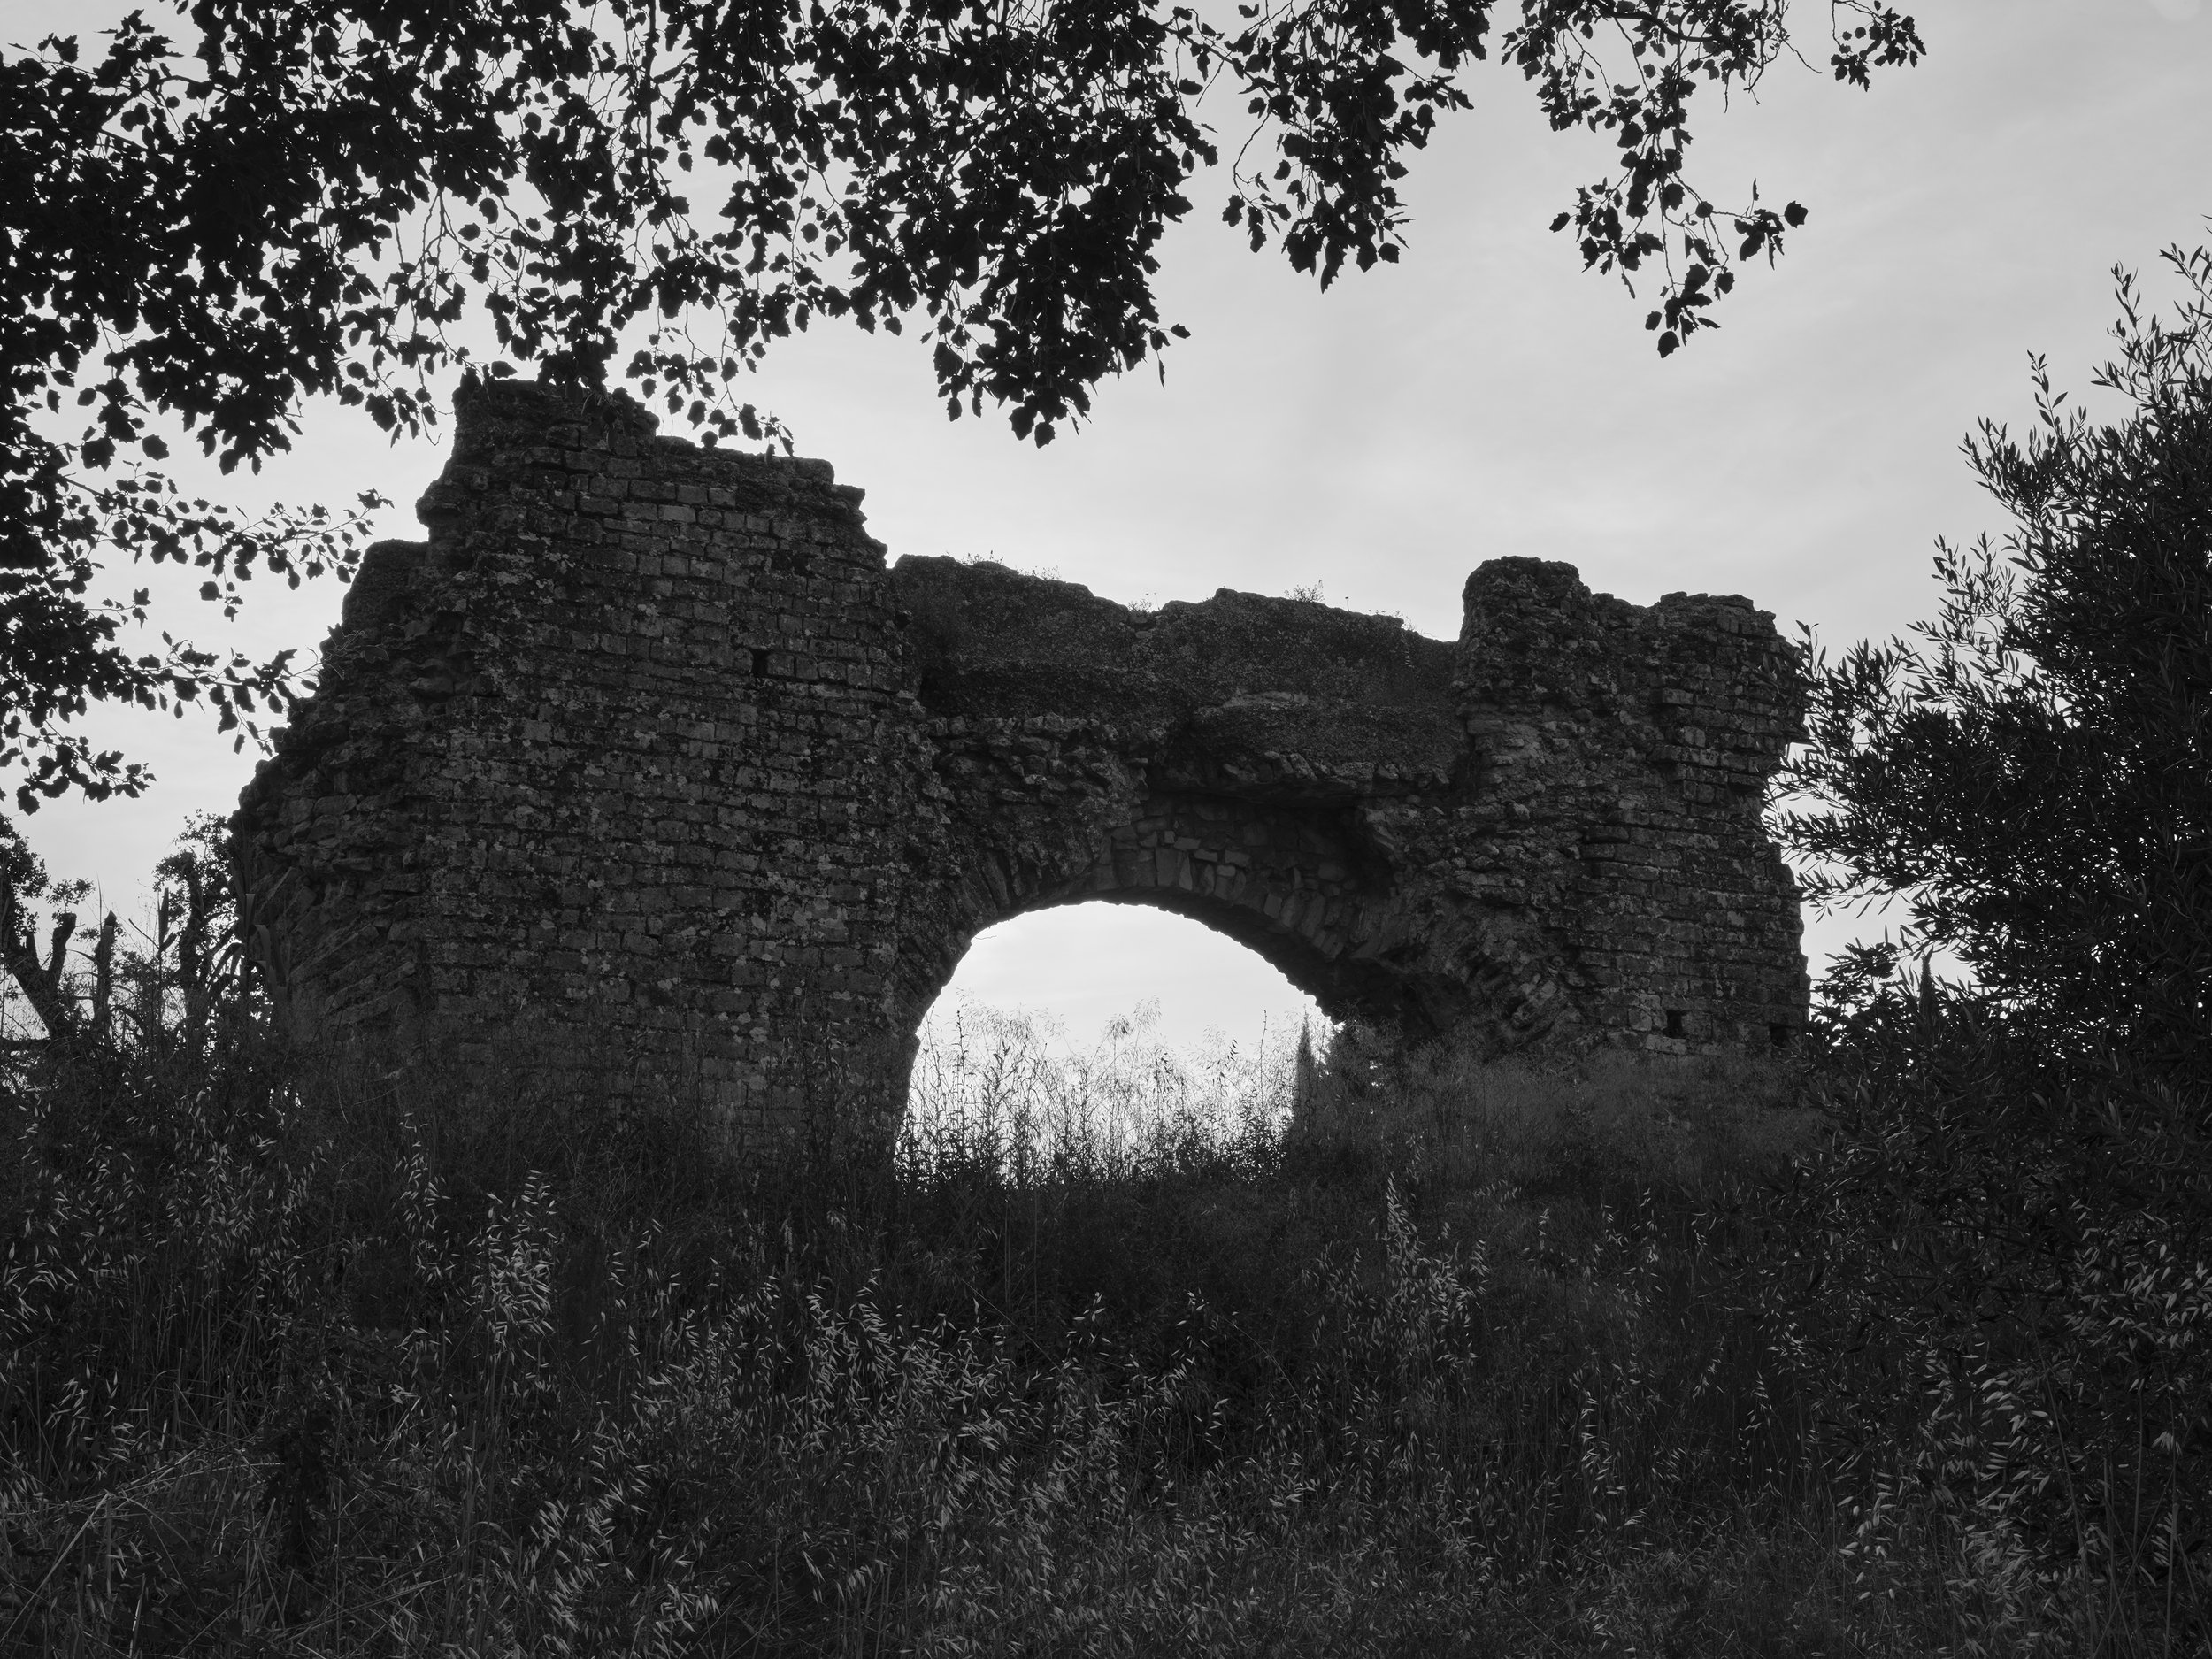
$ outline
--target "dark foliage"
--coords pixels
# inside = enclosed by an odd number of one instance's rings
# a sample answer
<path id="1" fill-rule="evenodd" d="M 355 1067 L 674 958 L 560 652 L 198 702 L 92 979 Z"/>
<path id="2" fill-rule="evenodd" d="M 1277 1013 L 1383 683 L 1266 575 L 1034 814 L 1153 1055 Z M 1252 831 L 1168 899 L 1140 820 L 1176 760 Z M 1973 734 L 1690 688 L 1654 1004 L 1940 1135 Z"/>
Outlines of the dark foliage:
<path id="1" fill-rule="evenodd" d="M 1399 255 L 1403 214 L 1396 184 L 1440 112 L 1468 106 L 1457 73 L 1486 53 L 1494 0 L 1312 0 L 1241 7 L 1233 29 L 1148 4 L 980 7 L 872 0 L 749 7 L 703 0 L 348 5 L 196 0 L 183 50 L 134 13 L 96 60 L 66 38 L 0 61 L 0 762 L 28 764 L 19 806 L 66 791 L 138 794 L 145 771 L 58 728 L 95 699 L 165 706 L 206 698 L 229 729 L 293 692 L 289 652 L 257 664 L 175 642 L 134 656 L 117 639 L 147 609 L 85 600 L 105 549 L 205 570 L 203 596 L 234 611 L 242 578 L 351 571 L 363 516 L 281 509 L 255 522 L 177 490 L 152 419 L 176 418 L 227 471 L 286 449 L 304 396 L 334 395 L 399 432 L 433 422 L 426 377 L 470 357 L 448 331 L 480 306 L 503 349 L 554 378 L 603 384 L 614 369 L 712 438 L 780 432 L 729 386 L 773 341 L 826 316 L 895 332 L 918 311 L 926 321 L 938 391 L 953 414 L 996 401 L 1040 443 L 1087 411 L 1095 382 L 1160 353 L 1171 335 L 1151 292 L 1159 236 L 1192 207 L 1183 188 L 1217 152 L 1199 104 L 1209 88 L 1241 102 L 1253 130 L 1236 157 L 1225 219 L 1321 280 Z M 1553 126 L 1609 134 L 1618 164 L 1561 216 L 1594 269 L 1664 272 L 1651 326 L 1664 354 L 1701 326 L 1739 261 L 1775 253 L 1802 208 L 1717 210 L 1683 174 L 1695 90 L 1749 87 L 1792 43 L 1778 0 L 1530 1 L 1496 50 L 1533 83 Z M 1831 0 L 1833 73 L 1851 84 L 1923 50 L 1911 20 L 1871 0 Z M 51 430 L 70 404 L 89 411 L 74 441 Z"/>
<path id="2" fill-rule="evenodd" d="M 2147 317 L 2134 280 L 2119 272 L 2121 357 L 2095 377 L 2129 406 L 2109 425 L 2068 408 L 2035 358 L 2039 428 L 2022 442 L 1987 421 L 1964 448 L 1975 472 L 2016 518 L 2004 570 L 1985 537 L 1970 556 L 1941 547 L 1942 611 L 1916 646 L 1858 644 L 1832 668 L 1816 653 L 1810 743 L 1784 774 L 1797 807 L 1779 819 L 1785 840 L 1815 861 L 1809 894 L 1826 903 L 1897 895 L 1912 909 L 1901 940 L 1847 951 L 1821 989 L 1816 1096 L 1837 1127 L 1832 1154 L 1787 1190 L 1772 1212 L 1783 1299 L 1832 1371 L 1823 1416 L 1839 1478 L 1875 1507 L 1896 1502 L 1899 1481 L 1944 1516 L 1968 1550 L 2016 1562 L 2016 1581 L 2055 1597 L 2096 1586 L 2115 1624 L 2101 1641 L 2194 1651 L 2212 1610 L 2212 1090 L 2207 993 L 2212 955 L 2212 250 L 2167 254 L 2189 293 L 2171 326 Z M 1962 986 L 1900 971 L 1906 956 L 1954 950 L 1977 977 Z"/>
<path id="3" fill-rule="evenodd" d="M 480 1618 L 534 1620 L 603 1652 L 692 1609 L 657 1651 L 833 1651 L 857 1631 L 926 1631 L 1004 1596 L 997 1651 L 1027 1651 L 1071 1596 L 1109 1620 L 1219 1621 L 1160 1650 L 1401 1652 L 1408 1640 L 1325 1634 L 1386 1614 L 1433 1637 L 1555 1586 L 1588 1612 L 1618 1563 L 1629 1615 L 1674 1632 L 1654 1651 L 1930 1652 L 1931 1626 L 2005 1653 L 2088 1617 L 2110 1652 L 2183 1652 L 2205 1632 L 2209 1160 L 2173 1094 L 2066 1062 L 1955 991 L 1869 982 L 1791 1062 L 1501 1069 L 1354 1041 L 1310 1065 L 1301 1124 L 1222 1141 L 1163 1130 L 1111 1163 L 1071 1139 L 1032 1157 L 982 1130 L 902 1161 L 733 1167 L 699 1115 L 573 1092 L 471 1092 L 424 1064 L 357 1051 L 323 1069 L 280 1053 L 227 978 L 196 1040 L 183 986 L 148 1002 L 170 1025 L 52 1049 L 4 1103 L 0 1211 L 16 1217 L 0 1270 L 0 1475 L 26 1519 L 0 1568 L 0 1626 L 35 1641 L 92 1631 L 115 1648 L 242 1647 L 252 1625 L 280 1652 L 419 1651 Z M 1777 1564 L 1732 1587 L 1696 1583 L 1747 1514 Z M 954 1570 L 990 1594 L 949 1606 L 928 1592 Z M 1921 1562 L 1982 1563 L 1917 1589 Z M 1162 1599 L 1117 1600 L 1125 1569 Z M 1281 1574 L 1256 1601 L 1239 1573 Z"/>
<path id="4" fill-rule="evenodd" d="M 1893 894 L 1909 898 L 1915 916 L 1901 948 L 1954 949 L 1998 1004 L 2032 1016 L 2051 1046 L 2082 1056 L 2116 1048 L 2135 1066 L 2172 1076 L 2202 1075 L 2212 1034 L 2212 250 L 2167 255 L 2191 294 L 2170 326 L 2146 316 L 2133 279 L 2117 272 L 2123 314 L 2114 331 L 2122 356 L 2095 377 L 2131 405 L 2117 423 L 2097 423 L 2053 392 L 2040 357 L 2033 360 L 2039 426 L 2022 442 L 1987 421 L 1964 450 L 1983 483 L 2016 517 L 2002 569 L 1985 536 L 1970 555 L 1940 543 L 1935 567 L 1947 591 L 1938 620 L 1917 630 L 1928 645 L 1859 643 L 1832 667 L 1815 655 L 1810 741 L 1779 780 L 1801 804 L 1778 819 L 1786 843 L 1814 862 L 1808 895 L 1827 904 Z"/>
<path id="5" fill-rule="evenodd" d="M 1836 995 L 1819 1027 L 1814 1097 L 1836 1128 L 1831 1152 L 1759 1207 L 1770 1228 L 1759 1248 L 1797 1337 L 1822 1358 L 1821 1455 L 1839 1493 L 1870 1507 L 1931 1502 L 1968 1547 L 2016 1557 L 2026 1578 L 2058 1597 L 2096 1586 L 2112 1610 L 2177 1652 L 2212 1636 L 2212 1183 L 2203 1083 L 2155 1078 L 2112 1059 L 2088 1063 L 2055 1049 L 2035 1019 L 2008 1011 L 1985 993 L 1919 978 L 1871 979 L 1862 958 L 1857 988 Z"/>

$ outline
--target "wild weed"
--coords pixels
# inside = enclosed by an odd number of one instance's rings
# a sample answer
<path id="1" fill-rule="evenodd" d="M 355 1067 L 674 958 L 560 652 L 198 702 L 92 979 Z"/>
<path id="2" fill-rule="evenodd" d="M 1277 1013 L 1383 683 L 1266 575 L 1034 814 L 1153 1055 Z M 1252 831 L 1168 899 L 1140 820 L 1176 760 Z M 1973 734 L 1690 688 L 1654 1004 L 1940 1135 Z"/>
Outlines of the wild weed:
<path id="1" fill-rule="evenodd" d="M 192 1043 L 58 1056 L 9 1092 L 9 1255 L 0 1276 L 0 1649 L 94 1653 L 1841 1653 L 2165 1652 L 2201 1628 L 2202 1255 L 2162 1209 L 2106 1204 L 2031 1159 L 2011 1187 L 1927 1126 L 1939 1063 L 1884 1063 L 1920 1094 L 1749 1064 L 1498 1065 L 1376 1051 L 1354 1032 L 1298 1085 L 1286 1057 L 1190 1063 L 1126 1030 L 1071 1065 L 1016 1019 L 972 1020 L 886 1171 L 729 1166 L 680 1104 L 614 1107 L 587 1089 L 490 1098 L 390 1055 L 310 1065 L 218 1010 Z M 1993 1230 L 2004 1191 L 2047 1194 L 2068 1277 L 2039 1279 L 1931 1204 L 1934 1164 L 1980 1171 Z M 2157 1141 L 2137 1178 L 2185 1195 L 2181 1155 Z"/>

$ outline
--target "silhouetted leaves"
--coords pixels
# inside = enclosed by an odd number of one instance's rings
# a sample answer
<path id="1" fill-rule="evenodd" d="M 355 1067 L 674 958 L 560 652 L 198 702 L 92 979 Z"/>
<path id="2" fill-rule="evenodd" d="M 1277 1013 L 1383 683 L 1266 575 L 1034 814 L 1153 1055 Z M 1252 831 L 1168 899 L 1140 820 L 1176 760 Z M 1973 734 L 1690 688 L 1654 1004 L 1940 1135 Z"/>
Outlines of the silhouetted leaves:
<path id="1" fill-rule="evenodd" d="M 2125 1051 L 2138 1064 L 2202 1072 L 2212 1016 L 2212 250 L 2166 255 L 2190 290 L 2172 325 L 2145 318 L 2134 279 L 2118 271 L 2121 357 L 2095 376 L 2131 406 L 2117 424 L 2098 425 L 2053 391 L 2041 357 L 2032 358 L 2039 422 L 2024 442 L 1987 420 L 1963 447 L 1976 473 L 2016 519 L 2001 559 L 1985 537 L 1970 554 L 1939 541 L 1935 567 L 1947 593 L 1937 621 L 1916 628 L 1925 645 L 1859 643 L 1832 665 L 1815 652 L 1810 746 L 1785 769 L 1784 786 L 1806 805 L 1778 820 L 1786 841 L 1815 862 L 1809 895 L 1832 903 L 1895 894 L 1912 901 L 1911 947 L 1955 949 L 2000 1004 L 2033 1012 L 2055 1045 L 2078 1052 Z"/>
<path id="2" fill-rule="evenodd" d="M 1407 152 L 1425 146 L 1439 112 L 1468 107 L 1459 72 L 1486 54 L 1494 0 L 1298 0 L 1240 7 L 1233 28 L 1135 0 L 966 8 L 944 0 L 504 0 L 432 7 L 197 0 L 182 49 L 134 13 L 95 56 L 58 37 L 0 61 L 0 764 L 28 763 L 19 806 L 65 791 L 136 794 L 145 772 L 58 729 L 95 698 L 162 705 L 204 696 L 231 721 L 258 695 L 280 710 L 295 689 L 290 666 L 189 649 L 133 656 L 118 641 L 134 611 L 84 597 L 104 549 L 202 565 L 227 611 L 251 570 L 350 572 L 364 518 L 281 512 L 255 522 L 180 495 L 154 464 L 167 451 L 150 421 L 174 419 L 227 472 L 288 448 L 303 397 L 332 395 L 396 434 L 434 425 L 429 377 L 471 358 L 450 329 L 480 311 L 503 353 L 561 382 L 626 380 L 713 440 L 785 436 L 730 388 L 773 342 L 827 316 L 895 334 L 918 317 L 948 413 L 1004 405 L 1015 433 L 1042 444 L 1089 411 L 1093 387 L 1161 353 L 1171 336 L 1152 291 L 1159 237 L 1192 209 L 1186 186 L 1219 155 L 1200 101 L 1225 84 L 1253 122 L 1233 161 L 1225 221 L 1321 280 L 1399 257 Z M 1612 133 L 1618 171 L 1582 191 L 1571 216 L 1586 265 L 1608 272 L 1660 268 L 1669 353 L 1729 287 L 1726 251 L 1699 228 L 1716 211 L 1683 175 L 1691 96 L 1701 85 L 1748 88 L 1790 44 L 1779 0 L 1528 0 L 1497 48 L 1533 84 L 1553 126 Z M 1913 23 L 1868 0 L 1831 0 L 1839 78 L 1918 58 Z M 1731 217 L 1749 253 L 1777 250 L 1783 225 L 1755 205 Z M 58 425 L 67 407 L 87 411 L 73 438 Z"/>

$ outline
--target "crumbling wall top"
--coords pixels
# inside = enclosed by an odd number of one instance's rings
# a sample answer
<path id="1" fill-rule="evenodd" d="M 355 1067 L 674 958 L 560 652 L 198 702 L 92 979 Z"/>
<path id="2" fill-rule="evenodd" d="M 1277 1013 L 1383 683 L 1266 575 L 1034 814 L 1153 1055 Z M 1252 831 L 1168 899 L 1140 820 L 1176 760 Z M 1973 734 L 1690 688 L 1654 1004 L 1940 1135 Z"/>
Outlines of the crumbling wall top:
<path id="1" fill-rule="evenodd" d="M 1399 618 L 1341 611 L 1317 603 L 1221 589 L 1210 598 L 1141 611 L 1100 597 L 1077 584 L 1025 575 L 994 563 L 907 557 L 891 567 L 893 585 L 909 615 L 909 661 L 924 708 L 941 717 L 987 718 L 1010 709 L 1055 714 L 1134 734 L 1196 726 L 1212 747 L 1232 752 L 1295 752 L 1315 762 L 1397 760 L 1428 771 L 1446 771 L 1458 739 L 1452 645 L 1412 633 Z"/>

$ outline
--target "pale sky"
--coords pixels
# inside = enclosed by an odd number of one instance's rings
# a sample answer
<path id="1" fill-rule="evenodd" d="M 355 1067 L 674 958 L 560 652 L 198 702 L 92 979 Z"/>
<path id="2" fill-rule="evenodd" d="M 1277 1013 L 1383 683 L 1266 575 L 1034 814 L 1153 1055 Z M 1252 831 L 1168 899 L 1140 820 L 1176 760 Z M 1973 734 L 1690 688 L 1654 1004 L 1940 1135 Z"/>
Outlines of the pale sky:
<path id="1" fill-rule="evenodd" d="M 1448 121 L 1406 183 L 1411 245 L 1400 265 L 1348 274 L 1325 296 L 1272 250 L 1256 257 L 1217 219 L 1224 187 L 1202 178 L 1193 214 L 1161 250 L 1162 312 L 1193 331 L 1165 363 L 1101 389 L 1090 424 L 1040 452 L 993 415 L 947 423 L 919 347 L 833 324 L 777 349 L 749 393 L 867 495 L 870 527 L 891 553 L 986 555 L 1126 601 L 1204 597 L 1221 587 L 1273 595 L 1318 581 L 1331 603 L 1397 613 L 1424 634 L 1456 638 L 1460 585 L 1481 559 L 1512 553 L 1571 561 L 1591 587 L 1644 604 L 1671 590 L 1747 594 L 1791 633 L 1807 621 L 1831 648 L 1902 631 L 1933 611 L 1932 542 L 2006 527 L 1956 451 L 1978 417 L 2027 422 L 2031 350 L 2078 400 L 2108 348 L 2113 264 L 2139 270 L 2154 299 L 2171 295 L 2157 252 L 2212 238 L 2212 18 L 2202 0 L 1959 0 L 1921 13 L 1930 58 L 1860 93 L 1796 66 L 1777 67 L 1753 102 L 1702 111 L 1692 174 L 1717 200 L 1804 201 L 1812 214 L 1776 267 L 1748 270 L 1711 331 L 1663 364 L 1640 325 L 1650 299 L 1582 270 L 1568 236 L 1546 228 L 1610 151 L 1600 140 L 1549 134 L 1518 75 L 1485 64 L 1466 78 L 1478 109 Z M 956 994 L 1056 1014 L 1079 1040 L 1154 996 L 1171 1040 L 1295 1023 L 1302 998 L 1254 956 L 1188 921 L 1093 904 L 1022 918 L 983 936 L 953 981 Z M 53 803 L 18 825 L 56 876 L 91 878 L 127 919 L 143 905 L 148 873 L 191 811 L 230 811 L 254 764 L 203 720 L 103 710 L 86 723 L 96 741 L 154 765 L 159 781 L 137 802 Z M 444 464 L 444 440 L 391 447 L 363 417 L 312 404 L 296 449 L 256 480 L 211 480 L 235 500 L 342 501 L 373 487 L 397 502 L 379 533 L 416 536 L 411 505 Z M 160 623 L 207 646 L 314 650 L 336 618 L 342 589 L 254 583 L 248 615 L 229 627 L 181 581 L 125 565 L 117 583 L 176 594 Z M 104 27 L 127 7 L 0 0 L 0 42 Z M 1815 967 L 1861 924 L 1810 922 Z M 1798 0 L 1808 58 L 1821 63 L 1824 6 Z"/>

